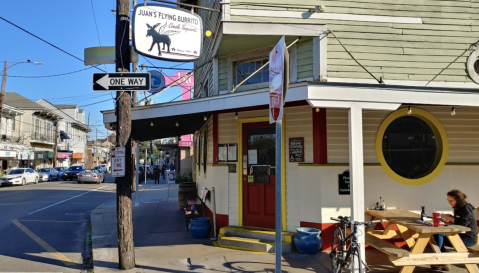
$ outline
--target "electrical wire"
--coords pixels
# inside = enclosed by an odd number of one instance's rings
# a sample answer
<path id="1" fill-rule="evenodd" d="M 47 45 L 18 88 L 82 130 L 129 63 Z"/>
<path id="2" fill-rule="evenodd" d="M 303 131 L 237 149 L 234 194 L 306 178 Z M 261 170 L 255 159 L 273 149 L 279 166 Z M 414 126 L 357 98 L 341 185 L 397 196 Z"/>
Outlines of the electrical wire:
<path id="1" fill-rule="evenodd" d="M 84 63 L 84 60 L 58 47 L 34 34 L 19 26 L 0 16 L 0 19 L 12 25 L 21 30 L 38 39 L 57 49 L 70 56 Z M 106 72 L 100 68 L 98 68 L 98 66 L 92 65 L 92 66 L 101 71 Z"/>
<path id="2" fill-rule="evenodd" d="M 99 33 L 98 26 L 96 18 L 95 10 L 94 9 L 93 0 L 90 0 L 93 16 L 96 29 L 96 31 L 100 47 L 102 46 L 100 37 Z M 105 72 L 107 71 L 106 64 L 104 64 Z"/>
<path id="3" fill-rule="evenodd" d="M 89 67 L 87 68 L 70 72 L 58 74 L 51 75 L 37 76 L 23 76 L 11 75 L 7 75 L 7 77 L 18 78 L 44 78 L 55 77 L 68 75 L 80 72 L 90 69 L 94 67 Z"/>
<path id="4" fill-rule="evenodd" d="M 380 84 L 384 84 L 384 83 L 381 76 L 378 80 L 370 71 L 369 71 L 355 58 L 352 54 L 342 43 L 336 36 L 332 30 L 329 30 L 328 33 L 332 34 L 340 44 L 343 48 L 354 61 L 362 68 L 372 77 Z"/>

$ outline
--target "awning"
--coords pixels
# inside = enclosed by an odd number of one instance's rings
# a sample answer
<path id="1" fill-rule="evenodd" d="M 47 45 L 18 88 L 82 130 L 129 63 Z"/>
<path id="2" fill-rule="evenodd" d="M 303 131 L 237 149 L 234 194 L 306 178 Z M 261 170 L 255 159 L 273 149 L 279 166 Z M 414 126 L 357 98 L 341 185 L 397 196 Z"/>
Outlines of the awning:
<path id="1" fill-rule="evenodd" d="M 179 136 L 192 134 L 205 123 L 204 117 L 215 111 L 233 111 L 251 107 L 260 106 L 267 110 L 269 102 L 268 88 L 255 91 L 241 92 L 231 94 L 221 95 L 197 99 L 135 107 L 131 109 L 132 123 L 131 136 L 133 139 L 142 141 L 147 140 Z M 287 96 L 287 102 L 304 101 L 307 97 L 307 83 L 291 84 Z M 105 127 L 111 130 L 110 123 L 115 125 L 116 119 L 114 110 L 102 111 Z"/>
<path id="2" fill-rule="evenodd" d="M 60 139 L 62 140 L 66 139 L 70 139 L 70 138 L 64 131 L 60 130 Z"/>
<path id="3" fill-rule="evenodd" d="M 54 153 L 52 150 L 51 152 L 49 151 L 47 155 L 48 159 L 53 159 L 54 157 Z"/>
<path id="4" fill-rule="evenodd" d="M 57 159 L 68 159 L 69 157 L 69 156 L 68 152 L 58 152 L 57 155 Z"/>
<path id="5" fill-rule="evenodd" d="M 84 154 L 82 153 L 73 153 L 73 154 L 72 158 L 75 159 L 81 159 L 85 158 Z"/>

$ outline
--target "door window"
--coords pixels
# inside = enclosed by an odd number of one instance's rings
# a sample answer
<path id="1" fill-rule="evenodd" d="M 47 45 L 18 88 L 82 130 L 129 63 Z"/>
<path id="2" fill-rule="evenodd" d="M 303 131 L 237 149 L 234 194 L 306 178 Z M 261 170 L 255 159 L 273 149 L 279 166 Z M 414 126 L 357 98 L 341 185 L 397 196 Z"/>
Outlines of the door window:
<path id="1" fill-rule="evenodd" d="M 249 129 L 247 135 L 247 148 L 248 152 L 247 175 L 275 175 L 275 168 L 276 158 L 275 154 L 276 148 L 276 138 L 275 127 L 269 128 L 259 128 Z"/>

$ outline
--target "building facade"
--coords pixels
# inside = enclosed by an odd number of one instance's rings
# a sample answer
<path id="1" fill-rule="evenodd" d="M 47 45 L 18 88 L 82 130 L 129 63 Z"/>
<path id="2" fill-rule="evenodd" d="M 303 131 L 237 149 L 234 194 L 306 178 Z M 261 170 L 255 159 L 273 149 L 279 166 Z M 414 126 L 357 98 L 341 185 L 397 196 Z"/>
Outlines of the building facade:
<path id="1" fill-rule="evenodd" d="M 279 3 L 270 1 L 200 0 L 191 2 L 221 10 L 221 13 L 200 11 L 205 27 L 213 32 L 212 37 L 204 37 L 202 56 L 195 64 L 195 94 L 193 100 L 132 108 L 132 138 L 146 140 L 194 133 L 194 177 L 199 187 L 216 188 L 216 227 L 239 226 L 274 228 L 275 210 L 276 145 L 281 145 L 283 150 L 281 167 L 282 187 L 282 230 L 294 232 L 297 227 L 313 227 L 321 229 L 325 239 L 322 249 L 328 249 L 335 223 L 329 219 L 341 215 L 351 215 L 355 221 L 364 221 L 364 209 L 372 208 L 381 197 L 388 207 L 419 211 L 421 206 L 445 212 L 452 210 L 444 199 L 447 191 L 457 188 L 465 192 L 477 192 L 476 179 L 479 173 L 479 96 L 477 92 L 479 80 L 476 19 L 474 3 L 459 1 L 322 1 L 319 8 L 317 1 L 283 1 Z M 275 125 L 269 123 L 269 53 L 283 35 L 289 48 L 289 85 L 285 97 L 282 143 L 276 143 Z M 103 111 L 105 127 L 112 127 L 116 121 L 113 110 Z M 471 194 L 468 199 L 472 204 L 479 204 L 479 197 Z M 162 124 L 162 130 L 152 130 L 150 124 Z M 211 216 L 212 202 L 206 201 Z"/>
<path id="2" fill-rule="evenodd" d="M 57 166 L 63 166 L 68 167 L 72 165 L 85 165 L 86 161 L 86 145 L 88 134 L 91 130 L 85 123 L 85 117 L 84 110 L 78 109 L 78 105 L 55 105 L 44 99 L 40 99 L 37 103 L 61 116 L 62 118 L 58 125 L 59 126 L 58 131 L 59 134 L 58 139 L 57 151 L 58 153 Z"/>
<path id="3" fill-rule="evenodd" d="M 53 158 L 54 156 L 53 149 L 55 142 L 54 123 L 58 122 L 62 118 L 54 112 L 24 97 L 17 93 L 11 92 L 5 93 L 4 102 L 9 105 L 13 106 L 24 111 L 23 115 L 19 116 L 19 131 L 14 133 L 15 138 L 17 138 L 18 143 L 26 145 L 27 149 L 22 154 L 22 159 L 17 163 L 15 167 L 23 167 L 33 163 L 36 168 L 49 167 L 53 167 Z"/>

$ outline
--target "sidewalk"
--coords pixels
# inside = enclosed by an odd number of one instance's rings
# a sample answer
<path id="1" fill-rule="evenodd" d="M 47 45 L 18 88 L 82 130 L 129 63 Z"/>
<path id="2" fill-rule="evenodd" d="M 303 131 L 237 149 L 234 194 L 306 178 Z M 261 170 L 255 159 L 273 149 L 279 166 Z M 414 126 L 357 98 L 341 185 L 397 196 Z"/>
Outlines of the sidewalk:
<path id="1" fill-rule="evenodd" d="M 138 207 L 133 206 L 133 220 L 136 268 L 121 272 L 181 272 L 274 272 L 275 264 L 275 254 L 264 254 L 239 251 L 215 247 L 210 239 L 196 240 L 186 230 L 184 215 L 179 209 L 177 200 L 178 184 L 154 184 L 154 180 L 148 180 L 146 184 L 140 184 L 140 203 Z M 116 226 L 116 201 L 101 205 L 91 213 L 94 269 L 95 273 L 110 272 L 118 272 L 118 248 Z M 330 272 L 330 259 L 326 253 L 320 253 L 316 255 L 304 255 L 296 252 L 283 254 L 282 261 L 282 272 Z M 399 268 L 392 266 L 385 255 L 373 249 L 366 250 L 368 264 L 375 272 L 398 272 Z M 463 268 L 454 266 L 452 272 L 468 272 Z M 424 272 L 434 272 L 429 268 L 422 267 L 414 270 Z M 133 204 L 136 198 L 133 194 Z"/>

